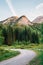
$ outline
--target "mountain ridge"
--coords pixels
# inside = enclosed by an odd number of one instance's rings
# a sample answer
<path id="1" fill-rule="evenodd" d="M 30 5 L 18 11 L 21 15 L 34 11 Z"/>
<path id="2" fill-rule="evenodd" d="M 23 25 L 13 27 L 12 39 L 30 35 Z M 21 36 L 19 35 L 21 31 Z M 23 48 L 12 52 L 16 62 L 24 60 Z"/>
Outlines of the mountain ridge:
<path id="1" fill-rule="evenodd" d="M 13 24 L 24 25 L 32 25 L 31 21 L 24 15 L 20 16 L 22 17 L 13 16 L 6 19 L 0 22 L 3 24 Z"/>
<path id="2" fill-rule="evenodd" d="M 39 24 L 43 23 L 43 16 L 39 16 L 37 17 L 31 22 Z"/>
<path id="3" fill-rule="evenodd" d="M 10 17 L 0 22 L 0 23 L 5 24 L 11 24 L 24 25 L 33 25 L 34 23 L 39 24 L 43 23 L 43 16 L 39 16 L 37 17 L 32 21 L 31 21 L 24 15 L 20 16 L 22 17 L 14 16 Z"/>

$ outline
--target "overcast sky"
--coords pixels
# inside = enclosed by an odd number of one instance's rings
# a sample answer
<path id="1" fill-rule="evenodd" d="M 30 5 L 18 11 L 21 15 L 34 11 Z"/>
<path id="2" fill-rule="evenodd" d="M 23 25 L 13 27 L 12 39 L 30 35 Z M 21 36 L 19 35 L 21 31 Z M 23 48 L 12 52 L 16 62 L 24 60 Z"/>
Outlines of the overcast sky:
<path id="1" fill-rule="evenodd" d="M 43 16 L 43 0 L 0 0 L 0 20 L 3 20 L 9 17 L 14 16 L 18 16 L 25 15 L 31 20 L 32 20 L 38 16 Z"/>

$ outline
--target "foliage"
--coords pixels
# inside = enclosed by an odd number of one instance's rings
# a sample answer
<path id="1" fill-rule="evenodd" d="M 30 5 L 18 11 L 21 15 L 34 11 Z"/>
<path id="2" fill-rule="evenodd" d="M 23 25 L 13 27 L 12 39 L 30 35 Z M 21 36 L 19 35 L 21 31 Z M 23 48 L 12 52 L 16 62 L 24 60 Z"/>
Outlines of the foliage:
<path id="1" fill-rule="evenodd" d="M 37 53 L 37 56 L 27 65 L 43 65 L 43 44 L 39 44 L 38 46 L 35 47 L 37 48 L 33 47 L 33 48 L 36 53 Z"/>
<path id="2" fill-rule="evenodd" d="M 4 27 L 2 30 L 2 34 L 4 38 L 4 42 L 2 42 L 7 44 L 7 31 Z"/>
<path id="3" fill-rule="evenodd" d="M 4 41 L 4 37 L 0 36 L 0 45 L 2 45 Z"/>
<path id="4" fill-rule="evenodd" d="M 8 26 L 7 31 L 7 44 L 10 45 L 13 43 L 13 30 L 11 26 Z"/>
<path id="5" fill-rule="evenodd" d="M 13 57 L 21 53 L 18 51 L 16 51 L 6 50 L 1 47 L 0 50 L 0 61 L 2 61 Z"/>
<path id="6" fill-rule="evenodd" d="M 42 22 L 41 29 L 41 41 L 43 44 L 43 24 Z"/>
<path id="7" fill-rule="evenodd" d="M 5 25 L 7 26 L 3 25 L 2 26 L 0 29 L 0 36 L 4 37 L 4 44 L 11 45 L 13 45 L 11 44 L 17 41 L 20 42 L 26 41 L 25 42 L 38 43 L 40 42 L 42 32 L 40 35 L 40 31 L 36 28 L 39 28 L 33 25 L 34 26 L 22 26 L 10 25 Z M 40 30 L 42 29 L 41 27 Z M 0 26 L 1 26 L 1 25 L 0 24 Z"/>

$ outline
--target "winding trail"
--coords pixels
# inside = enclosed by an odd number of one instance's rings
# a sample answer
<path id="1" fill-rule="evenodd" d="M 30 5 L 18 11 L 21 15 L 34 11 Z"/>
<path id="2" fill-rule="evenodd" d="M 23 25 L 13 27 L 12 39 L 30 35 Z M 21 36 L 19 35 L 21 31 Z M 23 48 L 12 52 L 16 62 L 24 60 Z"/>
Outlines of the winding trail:
<path id="1" fill-rule="evenodd" d="M 29 61 L 30 62 L 36 55 L 36 53 L 34 51 L 30 50 L 18 49 L 10 49 L 16 51 L 20 51 L 22 53 L 17 56 L 12 58 L 11 58 L 7 60 L 3 60 L 5 61 L 0 62 L 0 65 L 27 65 Z"/>

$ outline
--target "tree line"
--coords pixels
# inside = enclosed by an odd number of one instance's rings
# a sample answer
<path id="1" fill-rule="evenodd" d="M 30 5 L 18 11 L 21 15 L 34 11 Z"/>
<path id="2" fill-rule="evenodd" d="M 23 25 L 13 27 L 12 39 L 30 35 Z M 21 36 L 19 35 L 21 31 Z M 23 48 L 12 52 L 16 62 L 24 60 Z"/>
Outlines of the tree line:
<path id="1" fill-rule="evenodd" d="M 2 35 L 0 35 L 2 38 L 4 38 L 4 40 L 5 41 L 1 41 L 5 44 L 10 45 L 15 42 L 18 41 L 19 42 L 23 42 L 23 41 L 27 42 L 27 41 L 31 43 L 39 43 L 39 36 L 38 32 L 33 30 L 28 26 L 20 27 L 22 26 L 12 26 L 10 25 L 6 27 L 3 26 L 2 29 L 0 25 L 0 28 Z M 2 40 L 3 40 L 3 39 L 2 39 Z"/>

